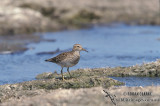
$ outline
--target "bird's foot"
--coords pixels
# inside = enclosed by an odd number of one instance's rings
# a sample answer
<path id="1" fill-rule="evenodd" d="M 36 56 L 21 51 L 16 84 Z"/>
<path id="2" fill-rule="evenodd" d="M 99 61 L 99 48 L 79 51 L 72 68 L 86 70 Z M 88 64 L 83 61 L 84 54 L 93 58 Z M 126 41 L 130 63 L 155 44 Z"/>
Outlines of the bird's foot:
<path id="1" fill-rule="evenodd" d="M 64 76 L 62 78 L 63 81 L 65 81 Z"/>

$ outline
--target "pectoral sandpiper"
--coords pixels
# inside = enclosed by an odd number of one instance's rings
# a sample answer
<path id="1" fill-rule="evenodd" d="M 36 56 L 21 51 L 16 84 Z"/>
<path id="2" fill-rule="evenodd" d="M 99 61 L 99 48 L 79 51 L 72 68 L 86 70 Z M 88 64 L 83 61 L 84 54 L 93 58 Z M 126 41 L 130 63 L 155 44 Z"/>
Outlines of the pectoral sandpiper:
<path id="1" fill-rule="evenodd" d="M 67 67 L 67 70 L 71 78 L 71 75 L 69 71 L 69 67 L 71 67 L 75 65 L 79 62 L 80 58 L 80 51 L 84 51 L 88 52 L 86 49 L 82 48 L 83 47 L 79 44 L 74 44 L 73 47 L 72 51 L 66 52 L 60 54 L 55 57 L 45 60 L 46 61 L 55 63 L 61 66 L 62 81 L 63 80 L 64 80 L 63 72 L 63 68 L 66 67 Z"/>

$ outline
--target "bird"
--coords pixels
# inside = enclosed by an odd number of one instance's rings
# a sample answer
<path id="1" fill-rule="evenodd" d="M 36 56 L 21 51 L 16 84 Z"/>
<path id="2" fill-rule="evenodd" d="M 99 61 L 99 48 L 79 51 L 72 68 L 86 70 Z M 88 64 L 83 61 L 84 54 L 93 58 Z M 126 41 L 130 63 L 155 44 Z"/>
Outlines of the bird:
<path id="1" fill-rule="evenodd" d="M 61 70 L 62 80 L 65 80 L 63 74 L 63 68 L 66 67 L 68 72 L 70 76 L 71 77 L 72 77 L 69 71 L 69 68 L 74 66 L 79 62 L 80 58 L 80 52 L 83 51 L 89 52 L 87 50 L 83 48 L 80 44 L 74 44 L 73 47 L 72 51 L 66 52 L 64 52 L 60 54 L 55 57 L 45 60 L 45 61 L 50 62 L 52 62 L 60 66 L 61 66 Z"/>

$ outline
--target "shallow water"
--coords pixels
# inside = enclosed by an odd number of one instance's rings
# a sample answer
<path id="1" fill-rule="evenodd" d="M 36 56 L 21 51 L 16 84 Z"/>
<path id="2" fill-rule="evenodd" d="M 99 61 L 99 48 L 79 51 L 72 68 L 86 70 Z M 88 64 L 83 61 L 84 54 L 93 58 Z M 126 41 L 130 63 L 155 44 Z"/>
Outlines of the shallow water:
<path id="1" fill-rule="evenodd" d="M 60 53 L 52 54 L 37 55 L 37 53 L 43 52 L 54 51 L 58 49 L 62 50 L 67 50 L 72 48 L 73 44 L 78 43 L 80 44 L 89 51 L 88 53 L 84 52 L 81 52 L 81 58 L 79 63 L 75 66 L 69 69 L 72 70 L 82 68 L 114 67 L 119 66 L 129 66 L 137 64 L 141 64 L 144 62 L 149 62 L 154 61 L 160 57 L 160 41 L 157 39 L 160 38 L 160 26 L 132 26 L 122 25 L 118 25 L 104 26 L 95 26 L 91 28 L 87 29 L 78 30 L 70 31 L 65 31 L 50 33 L 46 33 L 40 34 L 46 39 L 50 40 L 55 39 L 57 42 L 45 41 L 38 43 L 33 43 L 28 45 L 29 48 L 32 48 L 21 54 L 14 54 L 0 55 L 1 60 L 0 63 L 1 67 L 0 68 L 0 84 L 12 83 L 26 81 L 34 79 L 36 75 L 45 72 L 54 72 L 56 69 L 59 73 L 60 67 L 55 64 L 50 63 L 43 61 L 54 56 Z"/>
<path id="2" fill-rule="evenodd" d="M 152 85 L 155 86 L 159 86 L 160 84 L 160 78 L 156 77 L 155 78 L 151 77 L 109 77 L 114 79 L 125 83 L 125 86 L 130 86 L 128 87 L 137 86 L 144 86 L 142 87 L 146 86 L 150 86 Z"/>

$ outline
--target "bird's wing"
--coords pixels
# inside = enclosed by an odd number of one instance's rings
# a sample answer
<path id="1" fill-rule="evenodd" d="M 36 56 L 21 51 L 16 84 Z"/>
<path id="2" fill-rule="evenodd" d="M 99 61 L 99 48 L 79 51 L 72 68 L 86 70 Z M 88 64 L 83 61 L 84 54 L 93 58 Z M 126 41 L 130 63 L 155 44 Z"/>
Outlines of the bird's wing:
<path id="1" fill-rule="evenodd" d="M 67 57 L 68 52 L 64 52 L 66 53 L 62 53 L 58 55 L 55 57 L 51 58 L 45 61 L 47 61 L 57 63 L 61 62 L 63 60 Z"/>

